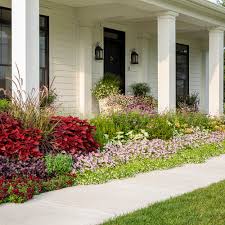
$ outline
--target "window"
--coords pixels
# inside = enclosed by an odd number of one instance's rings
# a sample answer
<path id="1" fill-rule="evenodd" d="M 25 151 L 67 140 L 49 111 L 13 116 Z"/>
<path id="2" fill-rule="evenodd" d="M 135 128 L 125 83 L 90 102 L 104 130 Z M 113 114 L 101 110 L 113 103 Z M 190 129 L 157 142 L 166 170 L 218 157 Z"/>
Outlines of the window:
<path id="1" fill-rule="evenodd" d="M 12 31 L 11 26 L 11 10 L 6 8 L 0 7 L 0 88 L 6 89 L 9 90 L 11 89 L 12 57 L 11 53 L 12 47 L 12 39 L 11 35 Z M 46 85 L 48 88 L 49 84 L 49 18 L 45 16 L 40 16 L 40 86 Z"/>
<path id="2" fill-rule="evenodd" d="M 49 87 L 49 18 L 45 16 L 40 16 L 40 86 L 44 86 Z"/>
<path id="3" fill-rule="evenodd" d="M 0 88 L 9 89 L 11 89 L 11 80 L 10 82 L 11 76 L 11 12 L 9 9 L 1 8 L 0 9 Z"/>
<path id="4" fill-rule="evenodd" d="M 189 46 L 180 44 L 177 44 L 176 51 L 176 85 L 177 97 L 183 97 L 188 95 L 189 93 Z"/>

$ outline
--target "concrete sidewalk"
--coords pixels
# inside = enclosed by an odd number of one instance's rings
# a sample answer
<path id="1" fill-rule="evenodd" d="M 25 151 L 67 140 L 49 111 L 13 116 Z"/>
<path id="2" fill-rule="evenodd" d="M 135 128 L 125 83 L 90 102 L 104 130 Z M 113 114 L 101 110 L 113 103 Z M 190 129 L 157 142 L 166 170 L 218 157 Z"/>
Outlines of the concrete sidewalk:
<path id="1" fill-rule="evenodd" d="M 147 206 L 152 203 L 170 198 L 215 183 L 225 179 L 225 154 L 223 156 L 209 160 L 205 164 L 189 165 L 164 171 L 156 171 L 146 174 L 142 174 L 130 179 L 115 181 L 106 184 L 93 186 L 80 186 L 44 194 L 38 196 L 33 200 L 21 205 L 16 205 L 12 204 L 0 206 L 0 225 L 91 225 L 98 224 L 110 218 Z"/>

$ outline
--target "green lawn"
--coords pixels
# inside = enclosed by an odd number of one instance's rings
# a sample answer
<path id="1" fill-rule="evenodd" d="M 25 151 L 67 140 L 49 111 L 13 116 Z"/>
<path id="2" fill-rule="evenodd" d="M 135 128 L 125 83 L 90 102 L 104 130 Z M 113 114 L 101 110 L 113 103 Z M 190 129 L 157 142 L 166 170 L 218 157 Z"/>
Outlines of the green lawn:
<path id="1" fill-rule="evenodd" d="M 123 216 L 111 221 L 104 223 L 104 225 L 225 225 L 225 180 L 223 182 L 216 184 L 204 189 L 200 189 L 191 193 L 159 203 L 153 205 L 148 208 L 140 210 L 131 214 Z"/>

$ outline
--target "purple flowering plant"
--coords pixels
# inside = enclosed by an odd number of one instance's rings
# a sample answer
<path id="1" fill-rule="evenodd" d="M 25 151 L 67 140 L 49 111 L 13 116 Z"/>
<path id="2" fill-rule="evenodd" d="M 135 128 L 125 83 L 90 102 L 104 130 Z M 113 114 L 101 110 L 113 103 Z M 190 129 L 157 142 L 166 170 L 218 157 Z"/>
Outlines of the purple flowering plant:
<path id="1" fill-rule="evenodd" d="M 198 147 L 204 144 L 209 144 L 222 142 L 225 138 L 225 132 L 210 132 L 197 130 L 192 134 L 181 135 L 167 141 L 166 140 L 154 139 L 153 140 L 143 139 L 138 140 L 129 142 L 124 144 L 122 143 L 110 143 L 105 146 L 103 151 L 93 152 L 86 155 L 78 155 L 74 157 L 74 170 L 77 171 L 83 172 L 87 170 L 91 170 L 93 171 L 99 168 L 106 167 L 114 167 L 117 165 L 129 162 L 129 161 L 139 157 L 144 158 L 167 158 L 181 150 L 188 148 Z"/>

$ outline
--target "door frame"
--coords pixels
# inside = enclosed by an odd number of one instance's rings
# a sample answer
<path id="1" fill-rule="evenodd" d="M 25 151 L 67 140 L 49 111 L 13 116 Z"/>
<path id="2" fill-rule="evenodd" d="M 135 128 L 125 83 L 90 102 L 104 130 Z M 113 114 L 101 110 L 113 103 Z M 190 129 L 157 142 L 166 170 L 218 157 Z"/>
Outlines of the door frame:
<path id="1" fill-rule="evenodd" d="M 103 31 L 104 47 L 104 51 L 106 48 L 105 41 L 106 37 L 105 36 L 105 32 L 110 32 L 119 35 L 118 43 L 119 42 L 121 42 L 122 48 L 123 48 L 122 53 L 121 60 L 121 72 L 120 76 L 122 80 L 122 93 L 125 93 L 126 83 L 126 32 L 121 30 L 114 29 L 107 27 L 103 27 Z M 103 71 L 105 75 L 105 64 L 106 60 L 104 56 Z M 108 39 L 110 39 L 109 37 Z M 113 41 L 113 38 L 112 39 Z"/>

